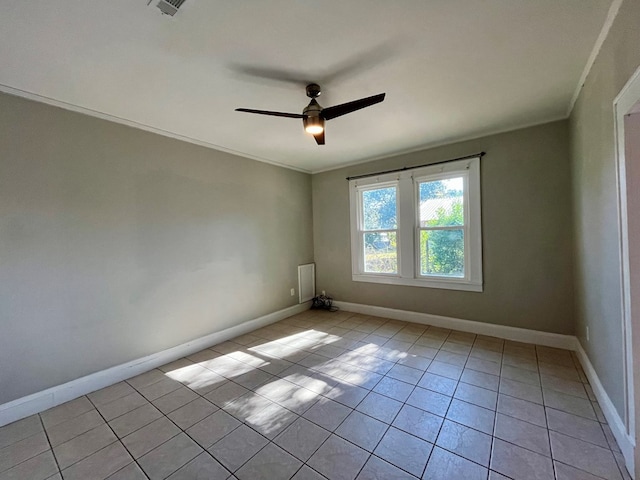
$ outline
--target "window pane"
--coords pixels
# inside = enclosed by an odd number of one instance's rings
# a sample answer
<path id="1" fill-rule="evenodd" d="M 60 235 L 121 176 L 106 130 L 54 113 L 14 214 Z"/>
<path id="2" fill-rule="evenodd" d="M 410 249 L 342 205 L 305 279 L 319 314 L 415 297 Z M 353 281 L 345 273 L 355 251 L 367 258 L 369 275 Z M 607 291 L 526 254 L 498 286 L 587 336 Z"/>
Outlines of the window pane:
<path id="1" fill-rule="evenodd" d="M 397 229 L 396 210 L 396 187 L 387 187 L 382 189 L 367 190 L 363 191 L 362 195 L 364 230 L 374 230 Z"/>
<path id="2" fill-rule="evenodd" d="M 397 236 L 396 232 L 378 232 L 374 233 L 364 233 L 364 268 L 365 272 L 374 273 L 397 273 L 398 269 L 397 264 Z"/>
<path id="3" fill-rule="evenodd" d="M 424 230 L 420 231 L 420 271 L 421 275 L 436 275 L 458 277 L 464 277 L 464 233 L 462 229 L 455 229 L 451 230 Z"/>
<path id="4" fill-rule="evenodd" d="M 464 219 L 463 204 L 464 184 L 463 177 L 458 177 L 443 180 L 424 182 L 419 183 L 420 221 L 420 227 L 441 226 L 449 226 L 464 225 Z"/>

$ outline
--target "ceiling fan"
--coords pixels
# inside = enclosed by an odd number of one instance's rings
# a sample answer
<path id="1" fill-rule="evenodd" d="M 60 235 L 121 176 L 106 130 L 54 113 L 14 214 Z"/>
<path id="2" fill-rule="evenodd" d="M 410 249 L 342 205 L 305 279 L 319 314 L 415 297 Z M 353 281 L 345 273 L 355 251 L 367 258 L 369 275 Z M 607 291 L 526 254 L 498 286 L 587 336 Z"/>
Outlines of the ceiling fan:
<path id="1" fill-rule="evenodd" d="M 237 108 L 236 111 L 258 114 L 291 118 L 301 118 L 306 132 L 313 135 L 318 145 L 325 145 L 325 121 L 374 105 L 383 101 L 386 94 L 384 93 L 325 108 L 321 107 L 315 99 L 321 94 L 321 87 L 317 84 L 313 83 L 306 86 L 306 95 L 311 98 L 310 103 L 306 106 L 301 114 L 269 111 L 241 108 Z"/>

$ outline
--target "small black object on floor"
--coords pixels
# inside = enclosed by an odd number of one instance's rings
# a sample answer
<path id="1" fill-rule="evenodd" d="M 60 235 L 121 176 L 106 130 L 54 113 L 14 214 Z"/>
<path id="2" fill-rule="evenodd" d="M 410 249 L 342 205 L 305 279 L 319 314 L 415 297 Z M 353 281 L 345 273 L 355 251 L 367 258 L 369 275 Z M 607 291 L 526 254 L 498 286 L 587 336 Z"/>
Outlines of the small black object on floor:
<path id="1" fill-rule="evenodd" d="M 312 301 L 311 309 L 319 309 L 326 310 L 332 312 L 338 311 L 340 308 L 333 306 L 333 300 L 331 297 L 324 295 L 320 295 L 313 298 Z"/>

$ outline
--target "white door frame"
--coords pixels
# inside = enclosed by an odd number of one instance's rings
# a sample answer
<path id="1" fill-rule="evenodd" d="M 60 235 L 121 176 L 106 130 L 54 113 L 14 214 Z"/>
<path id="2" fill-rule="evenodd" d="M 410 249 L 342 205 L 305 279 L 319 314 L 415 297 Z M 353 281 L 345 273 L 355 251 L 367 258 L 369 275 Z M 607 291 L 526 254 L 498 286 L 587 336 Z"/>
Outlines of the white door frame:
<path id="1" fill-rule="evenodd" d="M 622 311 L 623 315 L 621 328 L 623 341 L 625 404 L 624 418 L 625 434 L 628 442 L 619 442 L 629 471 L 633 476 L 634 470 L 634 464 L 640 466 L 640 452 L 636 452 L 635 444 L 636 432 L 635 387 L 640 387 L 640 383 L 634 380 L 634 357 L 638 357 L 636 364 L 640 364 L 640 348 L 633 349 L 633 336 L 640 337 L 640 318 L 633 319 L 631 308 L 631 295 L 628 218 L 626 164 L 625 151 L 625 124 L 624 117 L 640 99 L 640 69 L 639 67 L 615 99 L 614 104 L 616 147 L 616 176 L 618 199 L 618 227 L 620 236 L 619 257 L 621 269 Z M 623 443 L 627 444 L 628 448 L 624 448 Z M 635 373 L 640 377 L 640 372 Z"/>

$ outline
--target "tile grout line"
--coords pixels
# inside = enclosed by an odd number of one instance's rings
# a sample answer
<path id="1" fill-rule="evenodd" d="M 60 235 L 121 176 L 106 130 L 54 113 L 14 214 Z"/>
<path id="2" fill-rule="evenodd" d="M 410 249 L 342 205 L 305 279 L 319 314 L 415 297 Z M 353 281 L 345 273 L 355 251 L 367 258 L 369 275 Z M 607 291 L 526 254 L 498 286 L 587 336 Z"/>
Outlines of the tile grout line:
<path id="1" fill-rule="evenodd" d="M 262 447 L 241 464 L 239 467 L 232 471 L 223 464 L 217 460 L 215 456 L 206 449 L 205 450 L 211 457 L 223 466 L 226 470 L 231 472 L 231 476 L 235 476 L 235 472 L 236 473 L 248 463 L 263 450 L 271 444 L 273 443 L 276 447 L 281 448 L 271 440 L 263 435 L 256 431 L 248 425 L 247 426 L 244 422 L 234 429 L 212 445 L 208 448 L 211 448 L 232 433 L 237 430 L 240 426 L 245 425 L 253 431 L 259 435 L 263 436 L 267 440 L 267 444 Z M 295 458 L 297 458 L 291 454 L 282 448 L 283 451 Z"/>
<path id="2" fill-rule="evenodd" d="M 60 473 L 62 475 L 63 470 L 66 470 L 79 463 L 94 454 L 118 442 L 117 435 L 114 433 L 116 440 L 83 457 L 70 464 L 63 469 L 60 466 L 54 448 L 58 447 L 72 441 L 82 435 L 102 427 L 103 424 L 97 425 L 91 428 L 86 431 L 76 435 L 73 437 L 55 447 L 51 444 L 47 430 L 43 423 L 44 432 L 46 436 Z M 56 426 L 76 419 L 88 411 L 80 414 L 71 417 L 56 425 L 52 426 L 52 428 Z M 83 396 L 78 398 L 83 398 L 87 396 Z M 101 413 L 96 410 L 99 415 Z M 106 420 L 104 424 L 106 426 Z"/>
<path id="3" fill-rule="evenodd" d="M 503 342 L 502 351 L 502 357 L 500 365 L 500 374 L 498 377 L 498 392 L 496 392 L 496 409 L 494 418 L 493 427 L 491 438 L 491 444 L 489 454 L 488 467 L 487 480 L 491 474 L 492 469 L 493 465 L 493 459 L 495 444 L 496 434 L 496 427 L 498 419 L 498 407 L 500 386 L 502 377 L 502 367 L 504 364 L 504 344 Z"/>
<path id="4" fill-rule="evenodd" d="M 365 448 L 359 447 L 366 451 L 369 455 L 359 470 L 357 476 L 356 474 L 356 479 L 357 477 L 361 472 L 367 464 L 371 457 L 374 456 L 374 452 L 375 450 L 379 445 L 382 441 L 385 436 L 390 429 L 394 420 L 398 417 L 400 410 L 401 412 L 402 407 L 401 407 L 396 414 L 391 422 L 387 424 L 384 422 L 387 426 L 384 432 L 376 444 L 369 453 Z M 369 392 L 353 409 L 352 413 L 351 413 L 346 417 L 345 418 L 341 424 L 342 425 L 351 414 L 356 411 L 364 415 L 368 415 L 364 412 L 357 410 L 357 408 L 363 402 L 372 391 L 373 393 L 373 388 L 382 380 L 380 379 L 372 388 Z M 374 420 L 380 421 L 374 417 L 370 417 L 370 418 L 374 418 Z M 344 440 L 349 442 L 349 440 L 343 438 L 343 437 L 339 437 L 344 439 Z M 339 428 L 339 426 L 335 429 Z"/>
<path id="5" fill-rule="evenodd" d="M 456 381 L 456 385 L 454 390 L 450 398 L 451 398 L 447 407 L 447 410 L 442 418 L 443 418 L 437 433 L 434 438 L 433 447 L 428 457 L 422 472 L 421 479 L 425 475 L 430 461 L 436 448 L 442 448 L 437 445 L 437 442 L 445 422 L 453 401 L 456 390 L 457 391 L 460 381 L 459 377 Z M 438 350 L 438 354 L 446 341 L 446 340 L 451 334 L 450 332 L 443 340 L 442 344 Z M 469 358 L 468 354 L 465 362 L 465 366 L 467 363 Z M 423 378 L 427 371 L 426 369 L 421 378 Z M 429 365 L 435 360 L 435 356 L 432 360 Z M 417 383 L 412 392 L 417 388 Z M 455 455 L 457 455 L 453 452 L 449 452 Z M 462 367 L 463 372 L 465 367 Z M 460 377 L 460 379 L 462 375 L 462 371 Z M 475 341 L 476 336 L 473 341 Z M 443 378 L 448 378 L 447 376 Z M 440 393 L 439 391 L 435 393 Z M 466 428 L 471 428 L 470 426 Z M 407 399 L 411 397 L 409 396 Z M 450 450 L 444 449 L 448 451 Z M 488 479 L 488 472 L 487 477 Z"/>
<path id="6" fill-rule="evenodd" d="M 550 455 L 551 455 L 551 466 L 554 478 L 557 479 L 558 475 L 555 464 L 554 453 L 551 442 L 551 438 L 547 413 L 547 409 L 544 394 L 544 389 L 542 386 L 542 378 L 541 380 L 541 387 L 543 403 L 543 408 L 546 428 L 546 432 Z M 537 348 L 535 348 L 536 362 L 539 371 L 540 358 Z M 540 372 L 538 372 L 540 377 Z"/>
<path id="7" fill-rule="evenodd" d="M 143 473 L 147 479 L 149 478 L 145 471 L 143 470 L 141 466 L 137 461 L 137 460 L 118 435 L 113 429 L 109 423 L 103 415 L 98 409 L 95 403 L 87 396 L 88 401 L 90 402 L 96 411 L 101 417 L 104 421 L 105 423 L 112 432 L 116 438 L 117 440 L 122 446 L 125 450 L 130 456 L 132 460 L 131 464 L 132 463 L 135 463 Z M 105 480 L 108 480 L 108 478 L 126 468 L 129 464 L 127 464 L 121 469 L 109 475 Z M 116 417 L 113 419 L 118 418 L 120 417 Z M 131 387 L 134 388 L 135 391 L 135 387 Z M 122 415 L 126 415 L 126 412 L 125 414 Z M 98 452 L 93 452 L 96 453 Z"/>
<path id="8" fill-rule="evenodd" d="M 141 458 L 145 455 L 152 452 L 153 451 L 166 443 L 172 439 L 183 433 L 191 440 L 203 450 L 203 451 L 188 461 L 184 464 L 180 466 L 175 470 L 167 476 L 171 476 L 193 460 L 204 453 L 208 454 L 210 456 L 226 470 L 229 471 L 229 469 L 220 462 L 209 452 L 208 448 L 214 447 L 213 446 L 218 442 L 216 442 L 207 448 L 204 447 L 195 439 L 184 429 L 184 430 L 163 412 L 158 409 L 163 415 L 164 417 L 165 418 L 180 430 L 180 432 L 161 444 L 155 447 L 151 450 L 140 457 Z M 239 425 L 234 428 L 230 431 L 223 437 L 222 437 L 219 441 L 226 437 L 228 435 L 234 432 L 238 428 L 245 423 L 241 423 L 241 425 Z M 218 407 L 219 409 L 199 421 L 202 421 L 212 415 L 218 412 L 219 411 L 223 410 L 222 408 Z M 139 465 L 142 471 L 143 470 L 144 471 L 141 465 Z M 231 472 L 232 476 L 234 472 Z M 213 405 L 213 402 L 209 402 L 212 403 Z M 255 432 L 258 433 L 259 435 L 259 432 Z M 227 413 L 226 410 L 225 413 Z M 194 392 L 197 393 L 199 392 Z M 200 397 L 203 398 L 205 397 Z"/>
<path id="9" fill-rule="evenodd" d="M 38 415 L 39 421 L 43 428 L 43 432 L 50 448 L 48 450 L 39 453 L 19 462 L 14 465 L 1 471 L 0 470 L 0 474 L 4 474 L 10 470 L 50 450 L 56 462 L 56 466 L 60 472 L 59 467 L 57 464 L 57 460 L 53 452 L 53 448 L 49 440 L 48 435 L 40 417 L 40 413 L 33 415 Z M 37 432 L 33 434 L 4 446 L 0 448 L 0 452 L 5 449 L 9 448 L 18 443 L 33 437 L 41 433 L 42 432 Z M 13 423 L 16 423 L 25 419 L 21 419 Z"/>
<path id="10" fill-rule="evenodd" d="M 53 445 L 51 443 L 48 432 L 47 431 L 42 418 L 40 414 L 38 412 L 38 418 L 47 441 L 50 448 L 51 454 L 53 457 L 58 471 L 57 472 L 58 474 L 59 472 L 62 477 L 62 470 L 58 461 L 58 459 L 53 449 Z M 53 476 L 53 475 L 50 476 L 46 478 L 49 478 Z M 25 462 L 20 462 L 23 463 Z"/>

